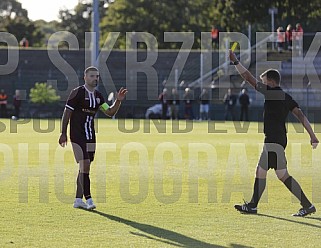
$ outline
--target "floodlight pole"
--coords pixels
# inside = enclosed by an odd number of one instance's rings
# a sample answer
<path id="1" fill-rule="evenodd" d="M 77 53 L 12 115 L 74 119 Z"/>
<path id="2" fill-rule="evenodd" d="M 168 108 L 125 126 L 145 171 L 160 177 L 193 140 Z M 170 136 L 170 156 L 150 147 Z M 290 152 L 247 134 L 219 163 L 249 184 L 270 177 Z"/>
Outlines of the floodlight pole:
<path id="1" fill-rule="evenodd" d="M 203 62 L 204 58 L 203 53 L 201 53 L 200 56 L 200 88 L 202 92 L 203 88 L 203 77 L 204 71 L 203 73 L 204 60 Z"/>
<path id="2" fill-rule="evenodd" d="M 308 82 L 307 86 L 306 87 L 306 109 L 305 113 L 306 111 L 306 116 L 310 115 L 309 114 L 309 90 L 311 86 L 311 82 Z"/>
<path id="3" fill-rule="evenodd" d="M 92 26 L 91 49 L 91 64 L 94 66 L 98 67 L 98 62 L 97 60 L 99 52 L 99 41 L 100 37 L 99 20 L 99 0 L 93 0 L 92 19 L 92 23 L 91 21 Z"/>
<path id="4" fill-rule="evenodd" d="M 271 16 L 271 29 L 272 35 L 274 31 L 275 33 L 274 20 L 274 15 L 278 13 L 278 9 L 274 7 L 271 8 L 270 7 L 268 11 Z M 272 42 L 272 50 L 274 50 L 275 46 L 274 47 L 274 42 Z"/>

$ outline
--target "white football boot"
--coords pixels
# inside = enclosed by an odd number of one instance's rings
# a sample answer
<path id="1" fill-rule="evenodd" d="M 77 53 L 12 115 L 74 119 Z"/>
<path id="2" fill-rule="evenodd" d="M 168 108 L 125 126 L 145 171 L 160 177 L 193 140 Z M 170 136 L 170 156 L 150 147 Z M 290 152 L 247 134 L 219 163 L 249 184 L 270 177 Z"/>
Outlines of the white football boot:
<path id="1" fill-rule="evenodd" d="M 87 205 L 85 202 L 83 202 L 81 198 L 76 198 L 73 205 L 74 208 L 80 208 L 87 209 L 88 206 Z"/>
<path id="2" fill-rule="evenodd" d="M 93 202 L 92 198 L 90 198 L 86 200 L 87 208 L 87 210 L 92 210 L 96 208 L 96 206 Z"/>

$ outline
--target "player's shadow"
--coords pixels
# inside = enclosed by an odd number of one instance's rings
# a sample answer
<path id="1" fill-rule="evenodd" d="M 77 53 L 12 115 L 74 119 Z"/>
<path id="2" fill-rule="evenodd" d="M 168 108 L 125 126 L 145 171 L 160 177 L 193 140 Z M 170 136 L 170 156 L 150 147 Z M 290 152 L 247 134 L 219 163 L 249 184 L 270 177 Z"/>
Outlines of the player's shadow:
<path id="1" fill-rule="evenodd" d="M 108 214 L 95 210 L 92 211 L 92 212 L 100 215 L 110 220 L 127 225 L 136 229 L 144 233 L 131 232 L 131 234 L 144 237 L 146 238 L 155 240 L 161 242 L 179 247 L 206 247 L 210 248 L 219 247 L 224 247 L 220 246 L 211 244 L 195 239 L 186 236 L 173 231 L 147 224 L 145 224 L 133 221 L 116 216 Z"/>
<path id="2" fill-rule="evenodd" d="M 179 247 L 190 247 L 190 248 L 194 247 L 215 248 L 223 248 L 224 246 L 215 245 L 199 240 L 195 239 L 173 231 L 151 225 L 137 222 L 126 219 L 116 216 L 108 214 L 95 210 L 89 212 L 97 214 L 106 218 L 113 221 L 127 225 L 136 229 L 141 232 L 130 232 L 131 234 L 160 242 L 171 245 Z M 231 244 L 230 248 L 231 247 L 240 248 L 245 248 L 248 246 L 244 246 L 236 244 Z"/>
<path id="3" fill-rule="evenodd" d="M 316 228 L 321 228 L 321 225 L 311 224 L 313 223 L 308 223 L 300 221 L 297 220 L 298 219 L 303 217 L 292 217 L 297 219 L 296 220 L 284 218 L 265 214 L 258 214 L 256 215 L 261 216 L 269 218 L 276 219 L 289 222 L 293 223 L 300 224 Z M 313 219 L 321 221 L 321 218 L 309 217 L 304 217 L 307 219 Z"/>

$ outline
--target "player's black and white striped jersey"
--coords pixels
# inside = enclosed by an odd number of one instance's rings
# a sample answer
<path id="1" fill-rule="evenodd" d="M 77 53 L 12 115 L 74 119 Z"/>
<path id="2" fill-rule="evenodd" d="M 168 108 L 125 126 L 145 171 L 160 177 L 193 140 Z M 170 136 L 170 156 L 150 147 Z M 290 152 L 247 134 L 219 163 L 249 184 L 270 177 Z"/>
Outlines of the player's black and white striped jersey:
<path id="1" fill-rule="evenodd" d="M 65 107 L 72 111 L 70 122 L 70 140 L 73 142 L 95 142 L 94 118 L 100 106 L 105 102 L 104 98 L 100 92 L 96 90 L 93 92 L 89 91 L 84 85 L 78 87 L 71 91 Z"/>

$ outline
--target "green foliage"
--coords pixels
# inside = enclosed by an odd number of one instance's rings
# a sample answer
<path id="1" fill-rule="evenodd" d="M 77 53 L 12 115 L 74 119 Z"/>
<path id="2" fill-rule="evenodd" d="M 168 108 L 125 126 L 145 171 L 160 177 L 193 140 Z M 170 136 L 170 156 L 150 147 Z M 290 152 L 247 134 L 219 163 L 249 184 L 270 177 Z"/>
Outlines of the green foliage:
<path id="1" fill-rule="evenodd" d="M 38 37 L 34 43 L 33 42 L 33 46 L 43 47 L 47 47 L 48 46 L 47 42 L 49 39 L 51 35 L 57 31 L 56 27 L 58 24 L 58 22 L 56 21 L 47 22 L 43 20 L 36 20 L 34 23 L 34 24 L 36 28 L 36 32 L 41 33 L 41 37 Z"/>
<path id="2" fill-rule="evenodd" d="M 158 42 L 160 48 L 177 48 L 181 46 L 181 44 L 173 44 L 164 42 L 164 32 L 194 32 L 196 42 L 195 43 L 195 47 L 200 47 L 199 42 L 201 32 L 210 32 L 213 22 L 214 8 L 213 1 L 207 0 L 181 0 L 173 1 L 167 0 L 161 1 L 139 0 L 130 1 L 124 0 L 116 0 L 106 11 L 106 17 L 101 20 L 101 31 L 104 41 L 110 32 L 120 32 L 121 34 L 119 39 L 116 44 L 116 47 L 125 48 L 126 44 L 125 38 L 126 32 L 148 32 L 155 36 Z"/>
<path id="3" fill-rule="evenodd" d="M 62 22 L 57 23 L 57 29 L 67 31 L 73 33 L 77 38 L 79 43 L 79 47 L 84 48 L 85 46 L 85 32 L 90 32 L 91 30 L 91 14 L 92 4 L 84 4 L 80 3 L 72 10 L 60 10 L 59 14 L 59 18 Z M 99 5 L 100 13 L 100 17 L 103 17 L 105 12 L 103 6 L 104 2 L 100 0 L 100 7 Z"/>
<path id="4" fill-rule="evenodd" d="M 23 17 L 19 17 L 15 18 L 11 21 L 7 23 L 6 27 L 5 27 L 7 31 L 15 36 L 18 42 L 24 37 L 26 37 L 27 38 L 29 42 L 29 46 L 40 46 L 41 41 L 44 36 L 41 30 L 40 30 L 35 27 L 34 23 Z"/>
<path id="5" fill-rule="evenodd" d="M 271 31 L 271 17 L 267 10 L 272 7 L 276 7 L 279 13 L 275 15 L 275 27 L 291 24 L 301 23 L 305 32 L 314 32 L 319 31 L 321 12 L 321 0 L 306 1 L 298 0 L 275 0 L 267 1 L 245 0 L 178 0 L 174 1 L 168 0 L 159 1 L 145 0 L 108 0 L 99 2 L 101 37 L 101 47 L 111 32 L 121 32 L 114 48 L 126 49 L 126 32 L 147 32 L 156 37 L 159 48 L 179 48 L 182 43 L 164 42 L 164 32 L 193 32 L 195 37 L 194 48 L 200 48 L 200 32 L 210 32 L 212 24 L 218 27 L 220 31 L 226 31 L 247 33 L 248 24 L 252 25 L 252 32 L 264 32 Z M 59 12 L 59 21 L 50 22 L 46 25 L 37 21 L 33 22 L 29 20 L 28 13 L 17 0 L 1 0 L 0 5 L 0 30 L 9 32 L 16 36 L 18 41 L 25 37 L 29 40 L 30 46 L 47 46 L 46 41 L 51 34 L 57 31 L 69 31 L 77 37 L 80 48 L 85 48 L 85 32 L 91 31 L 91 3 L 78 3 L 73 10 L 64 9 Z M 109 1 L 108 8 L 103 4 Z"/>
<path id="6" fill-rule="evenodd" d="M 37 28 L 34 23 L 28 18 L 28 14 L 27 10 L 23 9 L 20 3 L 15 0 L 5 0 L 0 2 L 0 30 L 8 32 L 14 35 L 18 42 L 25 36 L 28 40 L 30 46 L 40 46 L 42 42 L 44 36 L 40 29 Z"/>
<path id="7" fill-rule="evenodd" d="M 126 32 L 148 32 L 154 35 L 158 42 L 160 48 L 178 48 L 180 44 L 175 45 L 164 42 L 164 32 L 179 31 L 190 31 L 194 32 L 195 36 L 194 48 L 200 48 L 200 32 L 209 32 L 213 24 L 222 31 L 229 31 L 246 33 L 248 24 L 252 24 L 253 32 L 266 32 L 271 30 L 271 17 L 268 11 L 269 8 L 274 7 L 278 8 L 278 13 L 275 17 L 275 27 L 280 26 L 285 26 L 290 23 L 294 26 L 298 21 L 302 24 L 305 31 L 310 32 L 318 31 L 319 27 L 318 23 L 321 16 L 321 2 L 318 0 L 313 0 L 308 3 L 299 0 L 289 1 L 274 0 L 270 1 L 242 0 L 228 0 L 224 1 L 214 0 L 180 0 L 174 1 L 166 0 L 162 1 L 140 0 L 116 0 L 106 11 L 106 15 L 101 22 L 102 43 L 108 36 L 109 32 L 120 32 L 120 37 L 115 46 L 118 48 L 126 48 L 125 36 Z"/>
<path id="8" fill-rule="evenodd" d="M 0 5 L 0 17 L 2 20 L 8 18 L 18 17 L 22 17 L 27 18 L 28 14 L 27 10 L 23 9 L 21 3 L 15 0 L 1 0 Z"/>
<path id="9" fill-rule="evenodd" d="M 76 36 L 80 47 L 84 48 L 85 44 L 85 32 L 89 32 L 90 31 L 91 23 L 90 15 L 87 15 L 87 10 L 90 6 L 86 4 L 78 4 L 73 11 L 65 9 L 66 10 L 60 10 L 59 14 L 59 18 L 61 22 L 57 24 L 58 29 L 61 30 L 70 32 Z"/>
<path id="10" fill-rule="evenodd" d="M 305 1 L 299 0 L 277 0 L 267 1 L 245 0 L 231 0 L 227 1 L 222 1 L 219 3 L 220 7 L 220 11 L 219 19 L 222 25 L 228 30 L 234 27 L 234 31 L 242 31 L 242 26 L 246 28 L 247 23 L 258 27 L 257 31 L 271 31 L 271 16 L 268 11 L 270 7 L 274 7 L 278 9 L 278 12 L 275 16 L 275 28 L 282 25 L 284 28 L 291 23 L 293 27 L 297 23 L 301 23 L 305 31 L 310 32 L 314 32 L 319 31 L 319 25 L 321 14 L 321 2 L 318 0 Z"/>
<path id="11" fill-rule="evenodd" d="M 56 90 L 50 85 L 45 84 L 47 83 L 36 83 L 34 87 L 30 90 L 30 100 L 32 103 L 41 104 L 48 104 L 57 102 L 60 98 L 61 97 L 56 94 Z"/>

